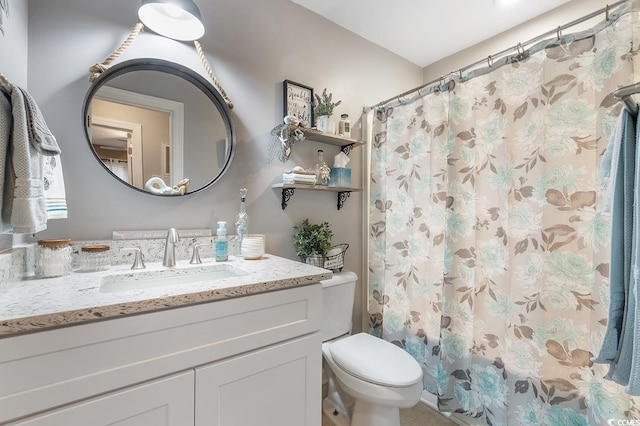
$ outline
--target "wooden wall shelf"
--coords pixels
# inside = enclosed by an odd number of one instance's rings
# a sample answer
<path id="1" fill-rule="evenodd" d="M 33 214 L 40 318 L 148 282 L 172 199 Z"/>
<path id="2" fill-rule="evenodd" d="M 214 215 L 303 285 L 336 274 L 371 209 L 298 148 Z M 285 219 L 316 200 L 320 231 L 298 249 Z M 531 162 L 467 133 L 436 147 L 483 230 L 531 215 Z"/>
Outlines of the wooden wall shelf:
<path id="1" fill-rule="evenodd" d="M 333 187 L 320 185 L 298 184 L 287 184 L 280 183 L 272 185 L 272 188 L 282 190 L 282 199 L 281 206 L 283 210 L 286 208 L 289 201 L 293 195 L 295 189 L 330 192 L 337 192 L 337 209 L 340 210 L 346 200 L 350 195 L 351 192 L 359 192 L 360 188 L 340 187 Z"/>

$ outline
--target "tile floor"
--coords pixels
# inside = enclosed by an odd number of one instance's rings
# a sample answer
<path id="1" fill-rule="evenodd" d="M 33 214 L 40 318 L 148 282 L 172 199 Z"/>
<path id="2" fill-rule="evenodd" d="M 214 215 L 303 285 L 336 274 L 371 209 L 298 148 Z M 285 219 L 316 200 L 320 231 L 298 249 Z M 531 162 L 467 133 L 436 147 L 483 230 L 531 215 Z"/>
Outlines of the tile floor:
<path id="1" fill-rule="evenodd" d="M 448 419 L 444 416 L 422 403 L 418 403 L 414 408 L 400 410 L 401 426 L 455 426 L 456 424 Z M 330 420 L 323 415 L 322 422 L 322 426 L 333 426 Z"/>

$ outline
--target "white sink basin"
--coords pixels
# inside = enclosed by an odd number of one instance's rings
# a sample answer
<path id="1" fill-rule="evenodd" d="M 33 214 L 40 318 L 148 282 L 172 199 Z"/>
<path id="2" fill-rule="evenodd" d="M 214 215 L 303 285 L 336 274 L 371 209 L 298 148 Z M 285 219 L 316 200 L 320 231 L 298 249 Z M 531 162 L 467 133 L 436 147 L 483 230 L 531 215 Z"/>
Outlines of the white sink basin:
<path id="1" fill-rule="evenodd" d="M 134 290 L 154 288 L 171 285 L 177 285 L 208 281 L 214 281 L 232 277 L 247 275 L 248 273 L 242 270 L 227 264 L 215 264 L 215 265 L 175 268 L 152 271 L 138 271 L 134 272 L 105 275 L 101 280 L 100 291 L 104 293 L 110 293 L 130 290 Z"/>

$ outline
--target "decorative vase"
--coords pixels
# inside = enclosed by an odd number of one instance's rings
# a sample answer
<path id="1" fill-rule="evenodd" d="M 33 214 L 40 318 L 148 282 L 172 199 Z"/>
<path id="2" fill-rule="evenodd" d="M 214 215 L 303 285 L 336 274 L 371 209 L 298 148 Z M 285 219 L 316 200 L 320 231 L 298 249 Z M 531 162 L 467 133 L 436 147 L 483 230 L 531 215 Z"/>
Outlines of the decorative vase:
<path id="1" fill-rule="evenodd" d="M 329 115 L 321 115 L 316 118 L 316 126 L 318 131 L 325 133 L 330 133 L 331 130 L 330 127 L 331 120 Z"/>

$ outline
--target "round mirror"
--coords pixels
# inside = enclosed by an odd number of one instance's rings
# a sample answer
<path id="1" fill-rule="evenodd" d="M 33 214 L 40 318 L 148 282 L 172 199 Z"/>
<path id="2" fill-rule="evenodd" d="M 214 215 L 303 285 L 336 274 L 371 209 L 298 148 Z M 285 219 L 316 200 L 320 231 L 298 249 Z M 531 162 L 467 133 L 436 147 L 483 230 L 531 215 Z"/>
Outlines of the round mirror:
<path id="1" fill-rule="evenodd" d="M 156 195 L 182 195 L 199 191 L 217 182 L 230 166 L 235 150 L 235 132 L 230 110 L 216 89 L 201 75 L 181 65 L 158 59 L 135 59 L 118 64 L 107 70 L 92 84 L 84 100 L 83 117 L 86 137 L 96 158 L 113 176 L 134 189 Z"/>

